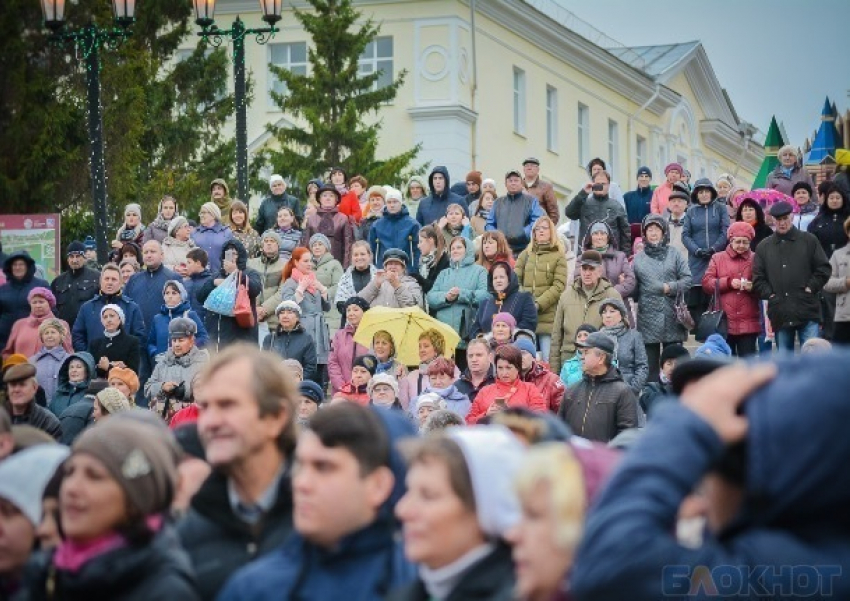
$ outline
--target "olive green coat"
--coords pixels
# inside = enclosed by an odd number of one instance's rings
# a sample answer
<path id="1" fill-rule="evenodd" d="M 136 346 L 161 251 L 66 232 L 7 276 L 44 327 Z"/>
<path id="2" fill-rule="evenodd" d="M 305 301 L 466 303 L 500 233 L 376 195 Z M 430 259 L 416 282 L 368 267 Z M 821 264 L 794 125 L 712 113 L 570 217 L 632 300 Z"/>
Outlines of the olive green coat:
<path id="1" fill-rule="evenodd" d="M 521 252 L 516 263 L 515 270 L 520 286 L 520 290 L 531 293 L 538 310 L 538 317 L 537 334 L 547 334 L 551 333 L 559 298 L 566 288 L 568 266 L 565 254 L 552 245 L 539 245 L 533 242 L 531 247 Z"/>

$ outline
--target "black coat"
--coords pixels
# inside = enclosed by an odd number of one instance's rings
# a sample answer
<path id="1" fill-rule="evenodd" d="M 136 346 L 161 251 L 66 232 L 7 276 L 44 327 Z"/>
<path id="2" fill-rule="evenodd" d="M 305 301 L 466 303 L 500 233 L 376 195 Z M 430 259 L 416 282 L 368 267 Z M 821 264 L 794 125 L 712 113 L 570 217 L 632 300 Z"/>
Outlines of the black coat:
<path id="1" fill-rule="evenodd" d="M 824 203 L 819 213 L 811 222 L 808 226 L 807 231 L 815 236 L 819 241 L 828 259 L 831 258 L 834 251 L 846 245 L 848 241 L 848 237 L 844 230 L 844 223 L 850 215 L 850 211 L 846 205 L 837 210 L 832 210 Z"/>
<path id="2" fill-rule="evenodd" d="M 617 368 L 611 366 L 603 376 L 591 376 L 584 374 L 580 382 L 566 390 L 563 401 L 559 409 L 559 415 L 576 435 L 595 441 L 608 442 L 624 430 L 638 427 L 637 400 L 629 385 L 625 383 Z"/>
<path id="3" fill-rule="evenodd" d="M 300 322 L 293 331 L 284 331 L 278 327 L 264 339 L 262 347 L 265 350 L 270 350 L 278 354 L 284 359 L 293 359 L 299 361 L 303 369 L 303 380 L 317 381 L 317 359 L 316 346 L 312 337 L 304 329 Z"/>
<path id="4" fill-rule="evenodd" d="M 89 352 L 94 358 L 96 365 L 104 355 L 111 362 L 123 361 L 128 368 L 139 374 L 140 356 L 140 342 L 137 337 L 127 334 L 122 325 L 120 334 L 111 339 L 104 337 L 96 339 L 89 344 Z M 107 377 L 108 373 L 97 367 L 98 377 L 103 378 Z"/>
<path id="5" fill-rule="evenodd" d="M 178 534 L 193 564 L 201 598 L 212 601 L 232 574 L 247 563 L 280 547 L 292 530 L 292 502 L 291 481 L 288 473 L 281 479 L 276 501 L 272 509 L 253 527 L 235 516 L 229 502 L 226 476 L 214 471 L 193 498 L 187 514 L 178 525 Z M 162 599 L 177 599 L 174 595 Z"/>
<path id="6" fill-rule="evenodd" d="M 87 395 L 77 402 L 71 405 L 60 414 L 59 419 L 61 425 L 62 433 L 60 440 L 63 445 L 71 446 L 78 436 L 88 427 L 94 423 L 93 412 L 93 401 L 92 397 Z"/>
<path id="7" fill-rule="evenodd" d="M 743 221 L 742 214 L 742 208 L 745 206 L 751 206 L 756 212 L 756 225 L 754 226 L 755 236 L 750 244 L 751 250 L 755 251 L 759 244 L 765 239 L 773 234 L 773 230 L 767 225 L 765 217 L 764 210 L 759 203 L 752 199 L 744 199 L 737 209 L 735 221 Z"/>
<path id="8" fill-rule="evenodd" d="M 67 270 L 51 282 L 51 289 L 56 298 L 57 304 L 54 313 L 57 318 L 64 320 L 69 324 L 73 324 L 77 317 L 81 305 L 95 296 L 99 290 L 100 272 L 85 266 L 77 270 Z"/>
<path id="9" fill-rule="evenodd" d="M 12 415 L 10 406 L 9 409 L 12 425 L 28 425 L 41 430 L 45 432 L 58 441 L 61 439 L 62 435 L 61 425 L 59 419 L 50 411 L 44 407 L 38 405 L 34 399 L 30 404 L 30 408 L 25 414 L 18 416 Z"/>
<path id="10" fill-rule="evenodd" d="M 444 252 L 436 263 L 429 271 L 427 277 L 422 277 L 418 271 L 414 276 L 422 289 L 424 297 L 432 289 L 440 272 L 441 272 L 450 266 L 450 261 L 449 252 Z"/>
<path id="11" fill-rule="evenodd" d="M 31 601 L 137 601 L 167 600 L 194 601 L 199 599 L 191 569 L 186 553 L 182 550 L 172 527 L 166 525 L 148 545 L 126 546 L 106 552 L 88 561 L 76 573 L 57 569 L 50 566 L 50 557 L 35 557 L 27 568 L 25 580 Z M 47 592 L 49 575 L 53 576 L 51 585 L 55 587 L 51 594 Z"/>
<path id="12" fill-rule="evenodd" d="M 472 566 L 464 574 L 457 585 L 443 601 L 511 601 L 515 599 L 514 592 L 515 578 L 510 546 L 499 543 L 494 551 Z M 413 584 L 393 591 L 386 597 L 387 601 L 428 601 L 430 597 L 427 592 L 422 581 L 419 580 Z"/>
<path id="13" fill-rule="evenodd" d="M 829 279 L 831 272 L 831 266 L 818 239 L 811 234 L 793 227 L 786 235 L 773 234 L 757 247 L 753 271 L 753 288 L 760 298 L 768 301 L 768 315 L 774 330 L 801 325 L 809 321 L 821 321 L 821 309 L 818 294 Z M 807 286 L 811 292 L 806 292 Z"/>
<path id="14" fill-rule="evenodd" d="M 2 267 L 7 280 L 5 284 L 0 285 L 0 348 L 5 348 L 13 325 L 19 319 L 29 316 L 31 311 L 27 296 L 34 287 L 42 287 L 49 288 L 49 283 L 43 279 L 35 277 L 35 262 L 25 250 L 9 254 Z M 24 259 L 27 264 L 27 271 L 22 279 L 14 279 L 11 274 L 11 263 L 17 259 Z"/>

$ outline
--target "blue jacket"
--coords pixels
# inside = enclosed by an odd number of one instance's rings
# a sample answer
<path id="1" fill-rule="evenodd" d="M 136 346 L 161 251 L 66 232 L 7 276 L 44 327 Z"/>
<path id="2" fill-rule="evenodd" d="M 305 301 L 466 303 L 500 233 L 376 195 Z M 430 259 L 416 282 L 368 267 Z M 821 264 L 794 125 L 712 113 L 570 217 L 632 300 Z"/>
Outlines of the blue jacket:
<path id="1" fill-rule="evenodd" d="M 27 297 L 30 291 L 36 287 L 50 288 L 50 284 L 43 279 L 35 277 L 36 269 L 35 262 L 25 250 L 9 254 L 3 263 L 2 268 L 6 278 L 6 283 L 0 286 L 0 349 L 5 348 L 14 323 L 19 319 L 29 316 L 31 312 Z M 11 263 L 16 259 L 25 259 L 27 266 L 27 271 L 23 278 L 19 280 L 14 279 L 11 274 Z"/>
<path id="2" fill-rule="evenodd" d="M 199 348 L 205 348 L 209 338 L 202 320 L 191 307 L 189 301 L 184 301 L 176 307 L 170 309 L 164 305 L 161 305 L 159 313 L 154 316 L 147 340 L 147 351 L 153 363 L 156 356 L 167 351 L 170 346 L 168 327 L 172 319 L 179 317 L 186 317 L 195 322 L 197 329 L 195 340 L 196 344 Z"/>
<path id="3" fill-rule="evenodd" d="M 203 272 L 195 274 L 183 279 L 182 282 L 186 290 L 191 307 L 202 320 L 205 317 L 206 311 L 202 304 L 197 297 L 198 292 L 206 282 L 213 279 L 212 274 L 207 267 Z"/>
<path id="4" fill-rule="evenodd" d="M 100 291 L 96 296 L 82 305 L 72 328 L 72 342 L 75 351 L 85 351 L 93 341 L 104 337 L 104 328 L 101 322 L 100 313 L 103 307 L 108 304 L 116 304 L 124 310 L 125 318 L 124 329 L 128 333 L 138 338 L 141 346 L 145 344 L 147 335 L 144 320 L 138 304 L 129 297 L 120 293 L 106 298 Z"/>
<path id="5" fill-rule="evenodd" d="M 404 492 L 405 466 L 395 443 L 401 438 L 416 435 L 412 425 L 402 412 L 374 409 L 382 419 L 390 437 L 391 447 L 389 467 L 395 478 L 394 489 L 380 510 L 378 518 L 367 526 L 343 538 L 333 550 L 319 548 L 294 532 L 280 550 L 275 551 L 241 569 L 232 577 L 218 597 L 218 601 L 256 601 L 288 599 L 375 601 L 384 599 L 391 589 L 416 581 L 415 567 L 406 560 L 392 509 Z"/>
<path id="6" fill-rule="evenodd" d="M 416 219 L 422 226 L 431 224 L 439 220 L 446 215 L 446 211 L 449 205 L 454 204 L 458 204 L 464 209 L 464 213 L 468 216 L 469 213 L 466 201 L 463 197 L 449 190 L 451 185 L 448 170 L 443 166 L 436 166 L 429 176 L 428 184 L 429 182 L 430 195 L 421 199 L 417 210 Z M 433 176 L 437 173 L 442 174 L 445 179 L 445 188 L 441 195 L 434 194 Z"/>
<path id="7" fill-rule="evenodd" d="M 48 406 L 51 412 L 58 417 L 70 406 L 83 399 L 90 382 L 95 376 L 95 360 L 89 352 L 78 352 L 68 356 L 60 367 L 57 379 L 58 383 L 56 391 Z M 85 364 L 87 371 L 87 376 L 83 381 L 76 383 L 70 383 L 68 373 L 70 361 L 76 358 Z"/>
<path id="8" fill-rule="evenodd" d="M 159 312 L 163 302 L 163 290 L 166 283 L 170 280 L 181 281 L 181 277 L 171 270 L 161 265 L 156 271 L 150 271 L 145 267 L 141 272 L 131 276 L 124 288 L 124 293 L 135 301 L 141 311 L 145 326 L 147 336 L 152 326 L 154 318 Z"/>
<path id="9" fill-rule="evenodd" d="M 208 267 L 211 273 L 218 273 L 221 267 L 222 251 L 224 244 L 233 237 L 231 229 L 220 222 L 215 222 L 212 227 L 206 227 L 199 225 L 192 234 L 192 238 L 197 246 L 205 250 L 208 255 Z"/>
<path id="10" fill-rule="evenodd" d="M 384 208 L 384 216 L 376 221 L 369 230 L 369 241 L 374 257 L 375 265 L 381 268 L 383 251 L 393 248 L 397 248 L 405 251 L 411 259 L 411 265 L 407 266 L 410 274 L 417 273 L 420 253 L 418 246 L 418 236 L 421 226 L 417 221 L 410 217 L 407 207 L 403 205 L 399 213 L 391 214 Z"/>
<path id="11" fill-rule="evenodd" d="M 594 599 L 641 601 L 668 597 L 695 599 L 723 597 L 741 599 L 754 598 L 759 588 L 748 590 L 746 576 L 768 568 L 767 581 L 777 585 L 793 580 L 791 569 L 816 566 L 822 588 L 807 595 L 771 588 L 773 598 L 850 598 L 850 540 L 848 536 L 850 492 L 847 458 L 850 454 L 850 437 L 846 437 L 846 425 L 850 419 L 850 407 L 845 394 L 850 387 L 849 354 L 845 351 L 778 361 L 778 374 L 774 381 L 750 396 L 744 407 L 749 426 L 746 439 L 745 499 L 737 516 L 716 538 L 709 538 L 696 550 L 677 544 L 673 528 L 681 502 L 722 457 L 732 458 L 714 430 L 692 411 L 678 403 L 660 403 L 642 439 L 630 450 L 592 508 L 571 575 L 571 591 L 578 601 Z M 745 570 L 744 590 L 723 588 L 721 573 L 739 575 L 738 568 Z M 715 585 L 718 594 L 712 597 L 704 586 L 694 595 L 687 594 L 694 583 Z"/>
<path id="12" fill-rule="evenodd" d="M 473 329 L 470 333 L 471 338 L 476 336 L 480 333 L 485 334 L 492 331 L 492 317 L 499 312 L 507 312 L 514 316 L 518 329 L 524 329 L 536 331 L 538 316 L 532 293 L 520 291 L 517 277 L 514 271 L 508 265 L 509 277 L 509 284 L 501 305 L 497 304 L 496 295 L 492 282 L 492 267 L 488 275 L 488 288 L 489 294 L 488 298 L 479 304 Z"/>
<path id="13" fill-rule="evenodd" d="M 640 224 L 645 216 L 650 213 L 650 207 L 654 189 L 650 186 L 643 188 L 638 188 L 624 194 L 624 201 L 629 224 Z"/>
<path id="14" fill-rule="evenodd" d="M 695 256 L 698 249 L 720 252 L 727 247 L 727 233 L 730 221 L 726 205 L 715 200 L 706 205 L 692 205 L 686 210 L 682 234 L 682 242 L 688 251 L 688 261 L 692 279 L 692 286 L 700 286 L 704 275 L 712 256 L 700 257 Z"/>

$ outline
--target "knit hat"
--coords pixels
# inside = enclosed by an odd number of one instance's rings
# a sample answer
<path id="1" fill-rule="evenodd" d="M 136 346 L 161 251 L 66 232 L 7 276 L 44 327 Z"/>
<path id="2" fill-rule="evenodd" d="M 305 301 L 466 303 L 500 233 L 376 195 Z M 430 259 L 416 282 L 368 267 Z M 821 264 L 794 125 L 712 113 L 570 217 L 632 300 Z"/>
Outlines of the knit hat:
<path id="1" fill-rule="evenodd" d="M 655 225 L 660 228 L 664 236 L 666 236 L 668 231 L 667 222 L 662 215 L 650 213 L 644 217 L 641 227 L 642 238 L 646 239 L 646 230 L 648 226 Z"/>
<path id="2" fill-rule="evenodd" d="M 469 172 L 466 176 L 466 181 L 467 183 L 471 182 L 481 187 L 482 181 L 482 173 L 478 170 Z"/>
<path id="3" fill-rule="evenodd" d="M 813 190 L 811 185 L 806 181 L 798 181 L 793 185 L 791 194 L 792 198 L 798 190 L 803 189 L 807 191 L 810 197 L 813 197 Z"/>
<path id="4" fill-rule="evenodd" d="M 127 502 L 135 506 L 144 517 L 157 514 L 168 509 L 174 495 L 177 479 L 177 473 L 174 455 L 168 445 L 163 443 L 164 436 L 170 436 L 145 423 L 135 419 L 120 420 L 110 419 L 84 431 L 72 446 L 72 455 L 85 453 L 99 460 L 125 493 Z"/>
<path id="5" fill-rule="evenodd" d="M 375 374 L 371 379 L 367 387 L 367 393 L 371 398 L 374 388 L 378 385 L 387 385 L 391 387 L 396 398 L 399 396 L 399 385 L 397 379 L 389 373 L 384 372 L 384 373 Z"/>
<path id="6" fill-rule="evenodd" d="M 731 189 L 735 186 L 735 180 L 732 175 L 727 173 L 723 173 L 717 178 L 716 185 L 718 185 L 722 182 L 726 182 Z"/>
<path id="7" fill-rule="evenodd" d="M 52 318 L 44 321 L 40 324 L 38 329 L 39 337 L 41 337 L 46 330 L 51 328 L 56 330 L 59 334 L 61 339 L 66 336 L 67 332 L 66 328 L 62 321 L 56 318 Z"/>
<path id="8" fill-rule="evenodd" d="M 31 302 L 32 298 L 36 296 L 40 296 L 46 300 L 51 310 L 55 309 L 56 305 L 56 299 L 52 291 L 48 288 L 39 286 L 31 289 L 27 296 L 27 303 Z"/>
<path id="9" fill-rule="evenodd" d="M 385 200 L 388 201 L 391 199 L 396 200 L 399 202 L 403 202 L 403 196 L 400 190 L 393 188 L 387 189 Z"/>
<path id="10" fill-rule="evenodd" d="M 169 321 L 168 329 L 169 339 L 181 339 L 197 335 L 197 324 L 192 319 L 184 317 L 179 317 Z"/>
<path id="11" fill-rule="evenodd" d="M 175 216 L 169 224 L 168 229 L 168 235 L 173 237 L 177 230 L 184 226 L 184 225 L 188 225 L 188 219 L 182 216 Z"/>
<path id="12" fill-rule="evenodd" d="M 96 249 L 96 243 L 93 237 L 91 236 L 87 236 L 83 242 L 85 250 L 92 250 Z"/>
<path id="13" fill-rule="evenodd" d="M 282 242 L 280 236 L 275 230 L 269 229 L 262 233 L 261 242 L 265 242 L 268 238 L 272 240 L 278 245 L 278 247 L 282 246 Z"/>
<path id="14" fill-rule="evenodd" d="M 322 404 L 325 398 L 324 392 L 321 386 L 313 381 L 308 380 L 306 381 L 302 381 L 299 385 L 299 395 L 308 399 L 318 405 Z"/>
<path id="15" fill-rule="evenodd" d="M 685 185 L 680 182 L 678 182 L 673 185 L 672 190 L 670 194 L 669 199 L 679 199 L 683 200 L 688 204 L 692 199 L 691 193 Z"/>
<path id="16" fill-rule="evenodd" d="M 68 456 L 70 452 L 67 447 L 57 444 L 40 444 L 15 453 L 0 463 L 0 497 L 14 505 L 29 521 L 34 529 L 40 525 L 42 518 L 42 499 L 45 487 Z"/>
<path id="17" fill-rule="evenodd" d="M 374 376 L 378 365 L 378 360 L 373 354 L 364 354 L 355 358 L 352 364 L 352 367 L 361 367 L 367 370 L 371 376 Z"/>
<path id="18" fill-rule="evenodd" d="M 500 312 L 493 315 L 492 320 L 492 324 L 499 322 L 505 323 L 510 327 L 512 332 L 517 326 L 516 320 L 512 314 L 504 312 Z"/>
<path id="19" fill-rule="evenodd" d="M 537 355 L 537 350 L 533 342 L 525 337 L 519 339 L 514 341 L 514 346 L 520 350 L 529 353 L 535 359 Z"/>
<path id="20" fill-rule="evenodd" d="M 447 407 L 446 403 L 439 394 L 431 392 L 429 393 L 425 393 L 419 396 L 416 402 L 416 413 L 423 407 L 429 407 L 436 410 L 444 409 Z"/>
<path id="21" fill-rule="evenodd" d="M 327 250 L 327 252 L 331 252 L 332 250 L 331 242 L 327 236 L 321 233 L 315 233 L 310 237 L 309 242 L 310 249 L 315 243 L 319 243 L 325 246 Z"/>
<path id="22" fill-rule="evenodd" d="M 356 295 L 348 298 L 345 302 L 343 308 L 343 313 L 351 305 L 355 305 L 361 308 L 365 312 L 370 309 L 370 305 L 366 300 Z"/>
<path id="23" fill-rule="evenodd" d="M 386 202 L 387 193 L 386 189 L 382 186 L 374 185 L 368 189 L 366 196 L 367 199 L 370 199 L 371 197 L 376 195 L 381 197 Z"/>
<path id="24" fill-rule="evenodd" d="M 669 164 L 665 167 L 664 172 L 665 176 L 669 174 L 670 171 L 674 170 L 678 170 L 680 174 L 683 173 L 684 170 L 680 163 L 676 163 L 674 162 Z"/>
<path id="25" fill-rule="evenodd" d="M 610 232 L 609 228 L 605 222 L 601 221 L 595 221 L 591 226 L 587 233 L 591 235 L 598 232 L 607 233 L 610 237 Z"/>
<path id="26" fill-rule="evenodd" d="M 222 216 L 220 208 L 216 204 L 212 202 L 207 202 L 202 205 L 199 212 L 207 211 L 213 215 L 216 221 L 221 221 Z"/>
<path id="27" fill-rule="evenodd" d="M 576 337 L 579 333 L 586 332 L 590 334 L 598 331 L 598 328 L 590 324 L 582 323 L 576 330 Z"/>
<path id="28" fill-rule="evenodd" d="M 2 368 L 4 371 L 9 368 L 14 366 L 28 363 L 28 359 L 27 356 L 19 353 L 14 353 L 3 360 L 2 364 Z"/>
<path id="29" fill-rule="evenodd" d="M 665 346 L 661 353 L 660 357 L 659 366 L 663 366 L 665 362 L 672 360 L 677 360 L 683 358 L 690 358 L 690 353 L 684 345 L 678 343 Z"/>
<path id="30" fill-rule="evenodd" d="M 106 310 L 112 310 L 118 315 L 121 325 L 125 324 L 125 314 L 123 310 L 119 305 L 115 304 L 107 304 L 101 309 L 100 314 L 101 320 Z"/>
<path id="31" fill-rule="evenodd" d="M 108 371 L 108 380 L 115 378 L 121 381 L 129 388 L 132 395 L 135 395 L 138 391 L 140 387 L 139 379 L 137 375 L 131 368 L 113 367 Z"/>
<path id="32" fill-rule="evenodd" d="M 274 174 L 270 176 L 269 181 L 269 186 L 271 187 L 276 182 L 281 182 L 285 184 L 286 184 L 285 180 L 284 179 L 281 175 L 278 174 Z"/>
<path id="33" fill-rule="evenodd" d="M 86 246 L 82 242 L 75 240 L 68 244 L 66 251 L 66 255 L 75 254 L 82 254 L 86 251 Z"/>
<path id="34" fill-rule="evenodd" d="M 136 214 L 141 218 L 142 213 L 140 204 L 134 203 L 130 203 L 125 206 L 124 216 L 126 217 L 130 214 Z"/>
<path id="35" fill-rule="evenodd" d="M 749 223 L 742 221 L 738 221 L 731 224 L 728 229 L 727 236 L 729 240 L 736 237 L 745 237 L 752 241 L 755 236 L 754 228 Z"/>
<path id="36" fill-rule="evenodd" d="M 299 361 L 295 359 L 287 358 L 282 361 L 282 364 L 284 367 L 294 371 L 298 374 L 299 380 L 303 380 L 304 371 L 302 365 Z"/>
<path id="37" fill-rule="evenodd" d="M 643 175 L 646 175 L 652 178 L 652 173 L 650 169 L 646 166 L 642 166 L 638 169 L 637 173 L 637 177 L 639 177 Z"/>
<path id="38" fill-rule="evenodd" d="M 166 289 L 166 288 L 170 286 L 176 289 L 180 295 L 181 301 L 185 302 L 189 300 L 189 297 L 184 285 L 181 281 L 174 279 L 166 281 L 163 287 L 163 295 Z"/>
<path id="39" fill-rule="evenodd" d="M 481 185 L 483 189 L 483 187 L 488 186 L 493 188 L 497 187 L 494 179 L 490 178 L 484 178 Z"/>
<path id="40" fill-rule="evenodd" d="M 618 311 L 619 311 L 624 321 L 627 320 L 628 311 L 623 301 L 619 298 L 605 298 L 600 302 L 599 309 L 599 313 L 601 316 L 606 306 L 610 306 L 614 307 Z"/>
<path id="41" fill-rule="evenodd" d="M 114 388 L 106 387 L 94 396 L 103 408 L 110 414 L 112 414 L 131 409 L 129 401 L 121 392 Z"/>
<path id="42" fill-rule="evenodd" d="M 295 302 L 291 300 L 285 300 L 278 305 L 275 310 L 275 315 L 278 315 L 281 311 L 287 310 L 295 312 L 300 318 L 301 314 L 301 307 Z"/>

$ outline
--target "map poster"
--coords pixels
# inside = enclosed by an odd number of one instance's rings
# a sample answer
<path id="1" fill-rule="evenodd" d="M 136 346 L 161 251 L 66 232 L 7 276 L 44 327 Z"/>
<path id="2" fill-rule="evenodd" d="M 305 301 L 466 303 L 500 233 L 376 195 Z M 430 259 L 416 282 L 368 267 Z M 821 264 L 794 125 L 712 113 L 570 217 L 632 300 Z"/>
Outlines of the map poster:
<path id="1" fill-rule="evenodd" d="M 27 251 L 41 269 L 44 279 L 51 281 L 59 274 L 61 267 L 61 253 L 56 253 L 60 243 L 60 214 L 25 214 L 23 215 L 0 215 L 0 239 L 3 251 L 6 255 L 23 250 Z"/>

